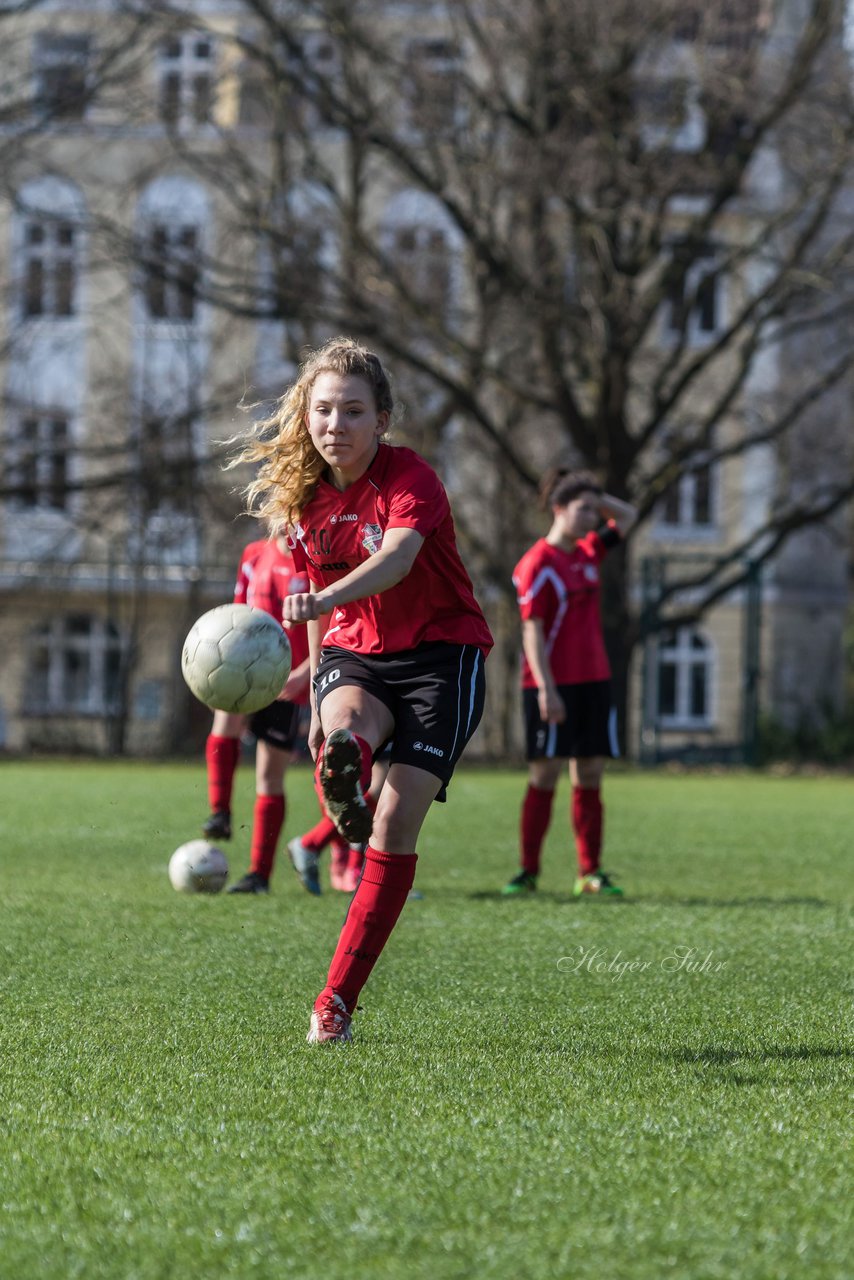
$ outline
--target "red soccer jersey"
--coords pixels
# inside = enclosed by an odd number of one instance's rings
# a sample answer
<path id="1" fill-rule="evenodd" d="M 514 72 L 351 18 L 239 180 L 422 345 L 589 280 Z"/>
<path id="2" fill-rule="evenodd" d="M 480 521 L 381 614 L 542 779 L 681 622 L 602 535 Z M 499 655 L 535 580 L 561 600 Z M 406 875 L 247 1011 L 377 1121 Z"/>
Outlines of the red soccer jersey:
<path id="1" fill-rule="evenodd" d="M 333 611 L 323 643 L 367 654 L 407 652 L 420 644 L 442 642 L 477 645 L 485 654 L 492 647 L 492 637 L 473 594 L 471 582 L 458 554 L 449 502 L 438 476 L 421 457 L 408 448 L 382 444 L 366 473 L 342 492 L 322 478 L 298 525 L 294 561 L 299 566 L 303 563 L 312 582 L 319 590 L 339 580 L 380 549 L 386 529 L 413 528 L 425 538 L 407 578 L 380 594 L 342 605 Z"/>
<path id="2" fill-rule="evenodd" d="M 609 679 L 610 667 L 603 639 L 600 612 L 600 582 L 598 565 L 619 536 L 612 525 L 602 534 L 594 532 L 579 540 L 571 553 L 540 538 L 520 560 L 512 574 L 522 620 L 539 619 L 543 625 L 546 650 L 556 685 L 573 684 Z M 522 662 L 522 684 L 524 688 L 536 688 L 535 678 L 523 651 Z"/>
<path id="3" fill-rule="evenodd" d="M 308 577 L 297 568 L 290 552 L 282 550 L 276 541 L 264 539 L 248 544 L 242 554 L 234 591 L 234 602 L 247 604 L 265 611 L 281 623 L 287 632 L 292 651 L 292 668 L 296 669 L 308 655 L 308 640 L 305 626 L 285 624 L 283 617 L 283 606 L 286 595 L 308 591 Z M 308 702 L 308 690 L 293 700 L 302 705 Z"/>

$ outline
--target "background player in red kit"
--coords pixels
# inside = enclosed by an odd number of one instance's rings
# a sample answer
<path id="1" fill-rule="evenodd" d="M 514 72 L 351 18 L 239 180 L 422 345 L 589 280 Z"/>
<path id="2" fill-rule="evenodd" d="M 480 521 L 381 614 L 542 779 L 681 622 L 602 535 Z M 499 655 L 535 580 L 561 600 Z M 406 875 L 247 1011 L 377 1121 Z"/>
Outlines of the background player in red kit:
<path id="1" fill-rule="evenodd" d="M 617 545 L 636 519 L 636 508 L 603 492 L 594 475 L 586 472 L 556 471 L 546 478 L 541 489 L 542 504 L 553 513 L 551 529 L 521 559 L 513 573 L 521 616 L 523 645 L 522 684 L 528 766 L 528 784 L 521 811 L 521 870 L 505 887 L 504 894 L 520 894 L 536 890 L 542 845 L 551 820 L 555 789 L 567 761 L 572 788 L 571 814 L 578 864 L 574 895 L 597 894 L 619 896 L 622 892 L 600 868 L 603 822 L 601 784 L 606 758 L 617 754 L 614 711 L 611 705 L 610 672 L 601 626 L 599 565 L 611 548 Z"/>
<path id="2" fill-rule="evenodd" d="M 212 812 L 201 829 L 208 839 L 230 839 L 233 784 L 240 753 L 240 740 L 247 726 L 256 737 L 256 785 L 249 872 L 228 888 L 228 892 L 267 893 L 285 813 L 284 773 L 299 731 L 300 708 L 308 703 L 309 683 L 308 645 L 304 627 L 287 628 L 292 647 L 292 669 L 280 699 L 248 718 L 216 710 L 206 747 L 209 804 Z M 274 539 L 252 542 L 244 549 L 240 562 L 233 600 L 259 608 L 283 623 L 283 603 L 290 592 L 308 590 L 308 578 L 295 567 L 286 539 L 280 535 Z"/>
<path id="3" fill-rule="evenodd" d="M 262 465 L 248 496 L 263 518 L 295 530 L 295 562 L 309 573 L 311 592 L 287 597 L 285 619 L 307 622 L 313 672 L 310 745 L 318 760 L 316 773 L 327 811 L 344 837 L 355 843 L 369 838 L 362 875 L 350 906 L 323 990 L 315 1003 L 308 1038 L 310 1043 L 347 1041 L 358 996 L 399 916 L 415 877 L 416 841 L 432 801 L 442 799 L 462 750 L 479 723 L 484 701 L 484 659 L 493 641 L 458 553 L 448 499 L 436 473 L 412 450 L 383 443 L 393 410 L 391 387 L 378 357 L 349 339 L 335 339 L 312 355 L 242 458 Z M 373 817 L 366 802 L 373 756 L 391 739 L 390 768 Z"/>

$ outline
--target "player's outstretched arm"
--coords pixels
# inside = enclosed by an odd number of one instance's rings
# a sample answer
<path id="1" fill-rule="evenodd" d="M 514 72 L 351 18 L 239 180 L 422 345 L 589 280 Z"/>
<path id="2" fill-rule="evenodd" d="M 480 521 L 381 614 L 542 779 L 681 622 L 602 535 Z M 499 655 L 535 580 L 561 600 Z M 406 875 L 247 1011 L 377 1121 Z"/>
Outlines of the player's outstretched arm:
<path id="1" fill-rule="evenodd" d="M 386 530 L 380 551 L 333 584 L 315 593 L 294 594 L 287 597 L 284 606 L 284 616 L 288 622 L 309 622 L 341 605 L 370 596 L 377 595 L 401 582 L 409 573 L 424 540 L 422 535 L 409 527 Z"/>

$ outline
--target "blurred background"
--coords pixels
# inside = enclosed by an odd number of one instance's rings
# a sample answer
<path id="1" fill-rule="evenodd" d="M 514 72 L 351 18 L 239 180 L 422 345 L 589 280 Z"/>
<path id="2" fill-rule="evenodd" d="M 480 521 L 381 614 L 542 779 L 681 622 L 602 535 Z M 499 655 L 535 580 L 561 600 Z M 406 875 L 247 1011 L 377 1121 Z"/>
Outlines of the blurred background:
<path id="1" fill-rule="evenodd" d="M 230 598 L 240 549 L 260 531 L 241 511 L 245 474 L 224 469 L 235 439 L 283 391 L 307 349 L 341 332 L 374 346 L 392 372 L 401 409 L 391 439 L 418 449 L 441 473 L 452 502 L 463 554 L 495 634 L 487 713 L 469 754 L 499 760 L 519 752 L 519 631 L 510 571 L 548 521 L 536 504 L 540 476 L 553 464 L 582 465 L 641 511 L 626 547 L 606 561 L 604 616 L 626 754 L 634 760 L 753 763 L 779 758 L 854 760 L 851 629 L 854 312 L 854 104 L 845 5 L 837 0 L 512 0 L 122 3 L 117 0 L 36 0 L 0 6 L 0 376 L 3 390 L 0 518 L 0 751 L 167 755 L 200 748 L 211 721 L 180 680 L 180 644 L 196 615 Z"/>

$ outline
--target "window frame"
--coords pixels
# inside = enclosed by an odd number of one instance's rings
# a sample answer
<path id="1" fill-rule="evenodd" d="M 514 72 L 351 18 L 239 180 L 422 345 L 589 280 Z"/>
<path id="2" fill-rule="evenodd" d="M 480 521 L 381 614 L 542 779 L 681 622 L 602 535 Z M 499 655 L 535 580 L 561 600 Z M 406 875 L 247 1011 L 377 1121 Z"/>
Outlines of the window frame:
<path id="1" fill-rule="evenodd" d="M 80 229 L 71 216 L 50 215 L 33 210 L 21 214 L 19 297 L 18 311 L 22 324 L 45 319 L 62 321 L 76 318 L 79 310 L 80 263 L 79 258 Z M 37 292 L 39 303 L 36 308 L 30 304 Z M 67 244 L 61 243 L 61 236 L 69 236 Z M 39 239 L 32 238 L 37 231 Z"/>
<path id="2" fill-rule="evenodd" d="M 202 274 L 202 228 L 197 221 L 187 220 L 179 222 L 164 213 L 153 212 L 145 218 L 140 291 L 145 321 L 149 323 L 193 327 L 199 323 L 201 307 L 199 290 Z M 193 242 L 185 243 L 190 234 Z"/>
<path id="3" fill-rule="evenodd" d="M 693 626 L 675 627 L 675 643 L 669 644 L 665 642 L 667 636 L 674 633 L 674 629 L 664 630 L 656 636 L 655 655 L 655 698 L 654 709 L 655 723 L 660 731 L 709 731 L 715 727 L 716 661 L 714 645 L 706 634 Z M 662 682 L 662 668 L 666 665 L 674 669 L 674 711 L 663 713 L 661 704 Z M 698 714 L 692 710 L 694 676 L 700 670 L 704 675 L 703 695 L 705 712 Z M 702 645 L 693 644 L 698 639 Z"/>
<path id="4" fill-rule="evenodd" d="M 675 482 L 659 501 L 654 531 L 657 536 L 687 540 L 708 540 L 720 537 L 721 463 L 713 458 L 711 449 L 697 452 L 683 468 Z M 702 522 L 696 518 L 698 505 L 698 481 L 701 474 L 707 478 L 708 494 L 708 519 Z M 670 519 L 667 510 L 667 502 L 674 494 L 677 508 L 677 519 Z"/>
<path id="5" fill-rule="evenodd" d="M 187 131 L 213 126 L 215 119 L 217 76 L 217 40 L 213 32 L 183 31 L 166 37 L 159 43 L 154 62 L 154 72 L 156 80 L 156 113 L 158 121 L 166 128 Z M 197 46 L 201 44 L 209 45 L 209 53 L 200 56 Z M 177 45 L 177 52 L 173 54 L 165 51 Z M 163 108 L 168 101 L 171 105 L 169 111 Z"/>
<path id="6" fill-rule="evenodd" d="M 668 292 L 662 299 L 661 327 L 664 341 L 672 346 L 683 340 L 687 348 L 696 348 L 710 345 L 716 341 L 726 325 L 727 298 L 727 286 L 725 274 L 721 269 L 722 253 L 718 246 L 710 244 L 695 252 L 682 280 L 681 296 L 677 298 L 675 291 Z M 709 303 L 709 298 L 714 309 L 713 323 L 710 327 L 700 322 L 698 316 Z M 674 324 L 674 314 L 678 309 L 688 310 L 684 320 L 679 316 Z M 671 247 L 671 259 L 680 251 L 680 243 L 674 242 Z M 712 282 L 711 295 L 707 289 Z"/>
<path id="7" fill-rule="evenodd" d="M 9 510 L 27 518 L 40 513 L 63 518 L 72 514 L 72 489 L 74 428 L 71 413 L 58 409 L 31 408 L 20 410 L 15 416 L 11 427 L 7 430 L 5 468 L 10 489 L 19 484 L 22 491 L 20 496 L 12 495 L 8 500 Z M 43 498 L 58 488 L 64 500 L 58 504 Z M 29 480 L 34 500 L 28 502 L 22 494 Z M 32 446 L 28 448 L 27 425 L 32 437 Z M 57 459 L 61 463 L 57 482 Z"/>
<path id="8" fill-rule="evenodd" d="M 417 36 L 408 41 L 405 52 L 407 81 L 404 90 L 408 127 L 412 133 L 422 136 L 446 138 L 461 126 L 463 116 L 463 109 L 457 89 L 457 78 L 465 65 L 464 51 L 456 41 L 439 36 Z"/>
<path id="9" fill-rule="evenodd" d="M 32 66 L 34 100 L 40 113 L 51 121 L 62 124 L 75 123 L 85 120 L 89 111 L 92 82 L 92 66 L 95 52 L 94 39 L 90 31 L 44 31 L 36 32 L 33 45 Z M 72 92 L 45 92 L 46 79 L 53 73 L 58 83 L 63 72 L 79 71 L 80 85 Z M 72 47 L 75 42 L 79 46 L 76 53 Z M 72 109 L 62 109 L 64 104 Z"/>
<path id="10" fill-rule="evenodd" d="M 30 634 L 29 653 L 22 713 L 33 716 L 55 715 L 100 716 L 114 712 L 119 703 L 119 680 L 123 645 L 119 629 L 108 620 L 92 614 L 70 613 L 55 615 L 42 622 Z M 87 676 L 85 694 L 75 693 L 75 682 L 84 668 Z M 86 634 L 75 630 L 75 624 L 86 623 Z M 39 664 L 44 674 L 43 683 L 38 669 Z"/>
<path id="11" fill-rule="evenodd" d="M 138 494 L 142 520 L 146 526 L 154 522 L 168 523 L 184 521 L 195 518 L 195 469 L 202 459 L 204 435 L 198 416 L 188 413 L 178 415 L 151 411 L 142 413 L 137 420 L 137 453 L 140 482 Z M 172 463 L 186 464 L 185 484 L 177 488 L 150 482 L 158 472 L 158 461 L 162 471 L 167 471 Z M 169 433 L 169 426 L 176 423 L 181 429 L 180 437 Z M 152 496 L 160 498 L 152 502 Z"/>

